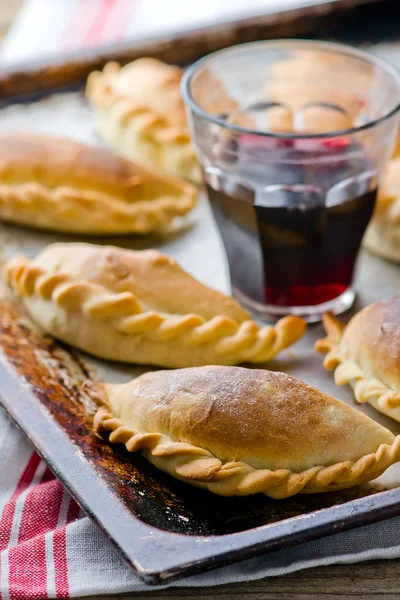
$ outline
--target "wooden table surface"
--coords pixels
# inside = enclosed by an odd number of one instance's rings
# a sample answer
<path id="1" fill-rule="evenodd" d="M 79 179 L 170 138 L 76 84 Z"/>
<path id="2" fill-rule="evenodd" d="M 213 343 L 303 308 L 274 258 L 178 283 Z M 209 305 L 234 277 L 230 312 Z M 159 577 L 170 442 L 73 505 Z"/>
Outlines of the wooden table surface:
<path id="1" fill-rule="evenodd" d="M 305 570 L 289 575 L 278 577 L 268 578 L 261 581 L 204 588 L 172 588 L 168 590 L 139 593 L 132 596 L 126 595 L 124 599 L 142 598 L 147 600 L 166 599 L 182 600 L 188 598 L 206 600 L 220 599 L 225 600 L 333 600 L 346 597 L 350 600 L 366 600 L 375 599 L 396 600 L 400 599 L 400 560 L 392 560 L 367 562 L 349 565 L 336 565 Z M 22 0 L 0 0 L 0 43 L 22 3 Z M 107 597 L 97 597 L 92 600 L 116 600 L 121 597 L 105 596 Z"/>

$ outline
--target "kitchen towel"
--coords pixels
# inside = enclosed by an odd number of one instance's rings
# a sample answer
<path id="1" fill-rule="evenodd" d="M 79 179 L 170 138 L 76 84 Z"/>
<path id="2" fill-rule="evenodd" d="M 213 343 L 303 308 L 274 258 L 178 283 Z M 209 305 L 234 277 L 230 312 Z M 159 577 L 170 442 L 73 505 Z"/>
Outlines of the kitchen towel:
<path id="1" fill-rule="evenodd" d="M 44 464 L 21 433 L 13 426 L 4 413 L 0 410 L 0 600 L 34 600 L 144 591 L 155 588 L 146 585 L 121 560 L 114 549 L 89 519 L 80 510 L 78 506 Z M 311 567 L 336 563 L 347 563 L 365 560 L 400 557 L 400 517 L 268 554 L 159 587 L 177 586 L 182 587 L 214 586 L 222 584 L 247 581 L 284 574 Z"/>

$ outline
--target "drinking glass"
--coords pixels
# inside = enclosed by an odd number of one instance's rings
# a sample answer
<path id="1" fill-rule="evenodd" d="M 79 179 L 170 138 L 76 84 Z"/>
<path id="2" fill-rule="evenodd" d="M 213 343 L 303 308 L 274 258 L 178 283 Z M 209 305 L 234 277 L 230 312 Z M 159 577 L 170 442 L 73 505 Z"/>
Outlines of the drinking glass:
<path id="1" fill-rule="evenodd" d="M 368 53 L 340 44 L 309 41 L 284 40 L 252 43 L 228 48 L 205 57 L 190 67 L 183 78 L 182 87 L 194 144 L 203 172 L 205 185 L 226 252 L 233 295 L 244 305 L 262 319 L 275 320 L 286 314 L 300 315 L 310 321 L 318 321 L 326 310 L 339 313 L 349 308 L 354 301 L 353 278 L 356 261 L 363 235 L 373 212 L 379 186 L 385 166 L 393 151 L 397 135 L 400 103 L 400 77 L 394 68 Z"/>

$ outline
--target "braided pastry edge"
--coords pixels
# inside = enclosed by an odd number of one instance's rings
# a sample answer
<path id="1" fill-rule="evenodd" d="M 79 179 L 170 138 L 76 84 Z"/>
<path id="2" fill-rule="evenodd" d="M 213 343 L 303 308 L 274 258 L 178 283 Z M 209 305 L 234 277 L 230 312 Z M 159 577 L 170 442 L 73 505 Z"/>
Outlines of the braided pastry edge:
<path id="1" fill-rule="evenodd" d="M 112 326 L 120 333 L 146 338 L 156 343 L 166 343 L 175 338 L 180 338 L 180 343 L 189 350 L 203 346 L 208 346 L 215 360 L 220 360 L 219 364 L 236 364 L 240 362 L 266 362 L 299 339 L 305 331 L 306 323 L 298 317 L 286 316 L 273 326 L 260 327 L 255 321 L 250 320 L 239 323 L 233 319 L 224 315 L 217 315 L 209 320 L 197 314 L 177 315 L 167 315 L 154 311 L 143 311 L 139 301 L 132 292 L 115 293 L 98 284 L 73 278 L 60 272 L 50 273 L 22 256 L 16 256 L 6 264 L 5 275 L 9 285 L 22 299 L 36 296 L 45 301 L 52 301 L 65 310 L 78 311 L 87 318 L 97 320 L 114 319 Z"/>
<path id="2" fill-rule="evenodd" d="M 90 234 L 137 233 L 145 234 L 151 231 L 165 231 L 173 218 L 186 215 L 194 206 L 196 202 L 195 194 L 184 193 L 180 197 L 166 196 L 151 200 L 144 200 L 131 203 L 120 201 L 110 195 L 95 191 L 85 191 L 65 186 L 51 190 L 40 184 L 30 182 L 16 186 L 0 184 L 0 215 L 3 219 L 27 225 L 65 231 Z M 88 218 L 84 219 L 85 211 Z M 84 225 L 87 219 L 88 225 Z"/>
<path id="3" fill-rule="evenodd" d="M 148 137 L 150 133 L 155 133 L 153 142 L 157 147 L 172 144 L 181 146 L 185 151 L 186 157 L 193 161 L 193 169 L 198 165 L 196 154 L 192 145 L 188 127 L 170 126 L 162 114 L 155 114 L 143 104 L 134 102 L 128 98 L 119 95 L 109 81 L 118 74 L 121 68 L 117 62 L 108 62 L 102 71 L 94 71 L 88 75 L 86 90 L 86 96 L 89 102 L 100 111 L 112 111 L 114 119 L 118 122 L 118 126 L 127 130 L 136 117 L 140 116 L 142 120 L 141 133 Z M 196 167 L 196 172 L 187 177 L 197 184 L 201 183 L 200 171 Z M 184 174 L 174 172 L 175 176 L 184 176 Z"/>
<path id="4" fill-rule="evenodd" d="M 115 90 L 111 82 L 114 77 L 118 75 L 121 68 L 117 62 L 111 61 L 105 65 L 102 71 L 94 71 L 88 75 L 86 90 L 86 96 L 90 102 L 99 108 L 109 108 L 119 101 L 123 101 L 127 105 L 126 117 L 129 118 L 129 113 L 138 110 L 147 114 L 155 120 L 161 125 L 165 131 L 169 131 L 171 135 L 171 141 L 176 140 L 181 140 L 190 143 L 190 135 L 188 127 L 173 127 L 168 125 L 163 115 L 159 114 L 155 115 L 143 104 L 137 103 L 124 96 L 119 95 Z M 149 118 L 149 127 L 153 124 Z"/>
<path id="5" fill-rule="evenodd" d="M 356 461 L 344 461 L 328 466 L 319 465 L 298 473 L 283 468 L 274 470 L 252 468 L 247 462 L 232 461 L 224 463 L 210 452 L 189 443 L 177 442 L 164 434 L 156 433 L 141 433 L 124 426 L 121 420 L 113 416 L 109 406 L 99 408 L 94 418 L 94 429 L 96 433 L 107 432 L 110 442 L 124 444 L 129 452 L 141 451 L 148 460 L 161 470 L 186 483 L 207 489 L 213 493 L 224 496 L 245 496 L 257 493 L 262 493 L 274 499 L 283 499 L 299 493 L 307 494 L 333 491 L 350 487 L 375 479 L 400 458 L 400 436 L 396 437 L 392 445 L 381 444 L 376 452 L 362 457 Z"/>
<path id="6" fill-rule="evenodd" d="M 394 416 L 393 409 L 400 407 L 400 394 L 388 386 L 378 378 L 371 378 L 364 372 L 360 366 L 351 361 L 346 359 L 340 344 L 345 327 L 332 313 L 326 313 L 323 318 L 323 322 L 327 337 L 319 340 L 315 343 L 315 350 L 322 354 L 326 354 L 323 364 L 326 369 L 334 372 L 335 383 L 339 386 L 349 384 L 353 388 L 355 399 L 360 403 L 364 403 L 373 401 L 373 405 L 380 411 L 396 420 L 400 420 Z"/>

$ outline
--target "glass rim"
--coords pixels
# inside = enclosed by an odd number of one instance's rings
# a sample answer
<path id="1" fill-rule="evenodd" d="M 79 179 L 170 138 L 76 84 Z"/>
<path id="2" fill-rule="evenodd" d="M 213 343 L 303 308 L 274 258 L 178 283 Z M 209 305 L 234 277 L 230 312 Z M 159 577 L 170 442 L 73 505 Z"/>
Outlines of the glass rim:
<path id="1" fill-rule="evenodd" d="M 233 132 L 277 139 L 299 140 L 332 138 L 355 134 L 372 128 L 394 116 L 400 109 L 400 72 L 388 62 L 367 52 L 346 44 L 316 40 L 281 39 L 251 42 L 232 46 L 211 53 L 194 62 L 184 73 L 181 84 L 181 91 L 185 104 L 195 113 L 208 121 Z M 270 132 L 247 128 L 231 123 L 204 110 L 194 99 L 191 90 L 191 82 L 193 77 L 200 68 L 217 56 L 234 52 L 243 49 L 249 49 L 266 46 L 271 47 L 290 46 L 294 49 L 299 48 L 314 47 L 351 57 L 357 58 L 384 71 L 397 83 L 399 94 L 399 100 L 390 111 L 378 118 L 359 126 L 329 132 L 317 133 L 292 133 Z"/>

